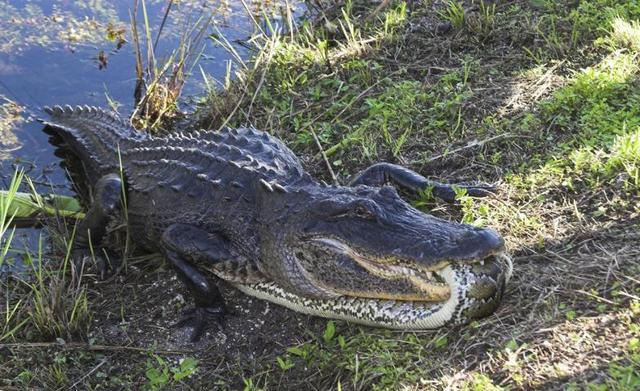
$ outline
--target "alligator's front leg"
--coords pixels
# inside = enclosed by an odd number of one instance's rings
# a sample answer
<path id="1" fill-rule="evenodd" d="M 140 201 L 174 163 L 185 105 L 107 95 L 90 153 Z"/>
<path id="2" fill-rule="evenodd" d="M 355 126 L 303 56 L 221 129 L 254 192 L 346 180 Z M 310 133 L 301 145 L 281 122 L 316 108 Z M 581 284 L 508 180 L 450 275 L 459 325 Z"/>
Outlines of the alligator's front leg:
<path id="1" fill-rule="evenodd" d="M 195 300 L 195 307 L 187 312 L 185 317 L 175 325 L 181 326 L 189 323 L 193 324 L 194 329 L 190 338 L 193 343 L 198 340 L 206 327 L 207 319 L 212 317 L 219 321 L 225 314 L 224 300 L 217 287 L 208 280 L 191 262 L 197 262 L 202 264 L 222 262 L 231 258 L 228 241 L 216 234 L 211 234 L 198 228 L 183 224 L 173 224 L 162 234 L 162 243 L 165 256 L 177 273 L 179 277 L 188 288 Z"/>
<path id="2" fill-rule="evenodd" d="M 85 257 L 89 255 L 94 255 L 98 263 L 98 272 L 101 279 L 104 279 L 109 269 L 115 270 L 114 264 L 120 261 L 114 257 L 105 260 L 105 250 L 101 245 L 104 236 L 110 221 L 119 214 L 122 203 L 122 181 L 118 174 L 113 173 L 106 175 L 99 179 L 94 188 L 94 201 L 85 217 L 77 226 L 72 253 L 72 257 L 77 270 L 81 270 Z"/>
<path id="3" fill-rule="evenodd" d="M 466 189 L 469 196 L 482 197 L 494 194 L 495 188 L 490 186 L 456 185 L 445 184 L 429 180 L 423 176 L 411 170 L 394 164 L 386 163 L 379 163 L 371 166 L 355 175 L 351 181 L 350 186 L 362 185 L 377 186 L 381 186 L 390 183 L 409 191 L 417 193 L 431 187 L 434 196 L 448 202 L 455 202 L 455 192 L 454 187 Z"/>

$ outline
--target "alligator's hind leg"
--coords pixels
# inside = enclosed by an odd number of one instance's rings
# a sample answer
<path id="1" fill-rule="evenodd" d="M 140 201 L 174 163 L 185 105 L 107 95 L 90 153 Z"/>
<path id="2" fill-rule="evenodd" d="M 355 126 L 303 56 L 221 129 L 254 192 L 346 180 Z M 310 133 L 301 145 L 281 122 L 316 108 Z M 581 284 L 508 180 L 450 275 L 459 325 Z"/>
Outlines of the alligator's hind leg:
<path id="1" fill-rule="evenodd" d="M 120 261 L 114 257 L 105 260 L 106 250 L 102 248 L 101 244 L 110 221 L 119 213 L 122 203 L 122 182 L 119 175 L 114 173 L 103 176 L 96 184 L 94 194 L 95 194 L 94 201 L 84 219 L 80 222 L 76 228 L 75 239 L 72 252 L 73 260 L 77 270 L 81 270 L 84 259 L 87 255 L 94 255 L 98 263 L 98 272 L 101 279 L 104 279 L 109 270 L 115 270 L 115 264 Z"/>
<path id="2" fill-rule="evenodd" d="M 181 224 L 173 224 L 164 232 L 162 238 L 165 257 L 177 272 L 178 276 L 189 289 L 195 300 L 195 308 L 187 312 L 186 316 L 178 322 L 177 327 L 191 322 L 194 328 L 191 337 L 191 341 L 197 341 L 204 331 L 208 318 L 213 318 L 220 321 L 225 313 L 224 300 L 217 287 L 208 280 L 191 262 L 196 261 L 200 263 L 215 263 L 227 260 L 231 257 L 226 240 L 218 235 L 209 233 L 192 226 Z"/>
<path id="3" fill-rule="evenodd" d="M 408 169 L 394 164 L 386 163 L 379 163 L 371 166 L 357 174 L 353 178 L 350 183 L 351 186 L 359 185 L 380 186 L 390 183 L 409 191 L 418 192 L 430 187 L 432 188 L 433 195 L 445 201 L 450 202 L 455 201 L 455 192 L 454 187 L 462 188 L 467 190 L 467 194 L 471 196 L 480 197 L 491 195 L 495 192 L 495 188 L 491 186 L 478 186 L 462 184 L 456 185 L 445 184 L 429 180 L 417 173 Z"/>

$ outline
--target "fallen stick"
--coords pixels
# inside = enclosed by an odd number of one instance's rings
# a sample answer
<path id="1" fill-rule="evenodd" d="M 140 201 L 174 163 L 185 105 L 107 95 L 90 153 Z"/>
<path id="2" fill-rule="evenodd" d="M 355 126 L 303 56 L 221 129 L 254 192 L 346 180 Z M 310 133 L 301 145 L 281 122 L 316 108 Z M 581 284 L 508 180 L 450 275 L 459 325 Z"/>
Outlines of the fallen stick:
<path id="1" fill-rule="evenodd" d="M 59 348 L 63 350 L 77 350 L 109 352 L 121 352 L 123 351 L 145 353 L 152 352 L 160 354 L 172 355 L 187 354 L 191 354 L 195 352 L 192 350 L 159 350 L 152 347 L 142 347 L 113 345 L 93 345 L 86 343 L 77 343 L 73 342 L 67 343 L 57 342 L 11 343 L 0 344 L 0 350 L 7 349 L 38 349 Z"/>

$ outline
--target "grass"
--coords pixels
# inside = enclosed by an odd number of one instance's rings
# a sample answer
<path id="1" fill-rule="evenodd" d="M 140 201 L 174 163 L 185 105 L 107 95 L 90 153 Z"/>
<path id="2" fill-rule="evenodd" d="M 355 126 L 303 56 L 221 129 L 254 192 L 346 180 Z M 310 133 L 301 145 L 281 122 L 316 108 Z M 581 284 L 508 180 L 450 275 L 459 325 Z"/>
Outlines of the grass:
<path id="1" fill-rule="evenodd" d="M 70 263 L 71 249 L 73 234 L 71 240 L 67 243 L 62 263 L 54 268 L 43 267 L 42 257 L 43 251 L 40 245 L 36 257 L 27 252 L 25 256 L 25 263 L 32 268 L 35 281 L 22 281 L 27 287 L 28 296 L 32 298 L 29 309 L 31 325 L 40 337 L 46 340 L 60 338 L 64 340 L 72 340 L 85 337 L 91 322 L 91 314 L 89 310 L 89 302 L 87 292 L 87 288 L 83 283 L 83 270 L 73 271 Z"/>
<path id="2" fill-rule="evenodd" d="M 7 261 L 7 255 L 9 252 L 15 231 L 15 229 L 10 229 L 15 215 L 10 213 L 11 207 L 19 186 L 22 180 L 23 172 L 18 170 L 13 177 L 7 190 L 5 197 L 0 198 L 0 271 Z M 9 286 L 5 287 L 5 299 L 3 305 L 3 311 L 2 315 L 3 321 L 0 331 L 0 342 L 12 338 L 25 324 L 27 320 L 21 318 L 20 313 L 22 310 L 22 298 L 16 301 L 10 300 Z"/>
<path id="3" fill-rule="evenodd" d="M 34 254 L 27 248 L 21 253 L 22 262 L 30 272 L 31 278 L 12 277 L 17 281 L 15 285 L 3 283 L 3 289 L 6 293 L 2 309 L 3 321 L 0 336 L 0 341 L 15 341 L 25 337 L 25 332 L 35 338 L 46 339 L 61 338 L 71 340 L 85 336 L 91 320 L 86 286 L 82 283 L 83 271 L 73 271 L 70 262 L 71 244 L 74 238 L 72 233 L 70 240 L 66 242 L 62 262 L 43 262 L 44 251 L 42 235 L 38 241 L 38 247 Z M 23 171 L 17 171 L 13 177 L 5 196 L 0 197 L 0 241 L 2 248 L 0 255 L 0 268 L 5 263 L 12 262 L 17 254 L 12 249 L 15 228 L 10 228 L 14 219 L 21 216 L 22 211 L 13 205 L 19 201 L 17 192 L 23 180 Z M 42 203 L 42 197 L 34 193 L 35 199 Z M 33 185 L 27 177 L 30 188 L 34 191 Z"/>
<path id="4" fill-rule="evenodd" d="M 58 346 L 52 333 L 37 332 L 30 320 L 6 336 L 13 352 L 0 374 L 10 386 L 52 387 L 78 383 L 83 386 L 247 389 L 309 388 L 324 389 L 439 389 L 484 390 L 552 388 L 601 390 L 637 388 L 640 377 L 640 290 L 638 254 L 640 132 L 638 46 L 640 8 L 632 2 L 608 0 L 565 2 L 540 0 L 511 2 L 445 1 L 424 2 L 410 11 L 402 1 L 393 3 L 365 22 L 375 6 L 361 1 L 346 1 L 343 7 L 318 7 L 316 18 L 298 22 L 285 20 L 288 30 L 279 35 L 269 23 L 262 25 L 264 33 L 253 37 L 255 57 L 237 64 L 238 75 L 222 83 L 223 89 L 209 89 L 198 114 L 198 125 L 212 128 L 252 124 L 282 137 L 304 160 L 316 177 L 345 183 L 348 176 L 378 160 L 394 161 L 441 180 L 480 180 L 499 184 L 499 197 L 477 200 L 460 193 L 457 205 L 441 205 L 426 193 L 411 202 L 433 215 L 497 229 L 504 235 L 515 262 L 513 279 L 498 313 L 467 326 L 418 333 L 399 333 L 303 316 L 244 296 L 222 286 L 233 315 L 222 330 L 212 330 L 199 347 L 184 343 L 181 332 L 168 327 L 184 304 L 183 290 L 170 272 L 135 260 L 116 284 L 98 284 L 87 278 L 84 285 L 66 284 L 64 311 L 57 310 L 56 324 L 67 325 L 56 337 L 87 344 Z M 27 317 L 33 294 L 10 291 L 2 319 L 11 319 L 9 332 Z M 70 318 L 82 319 L 70 337 Z M 218 44 L 232 48 L 225 38 L 217 35 Z M 45 340 L 39 349 L 28 344 Z M 11 289 L 28 289 L 25 283 Z"/>

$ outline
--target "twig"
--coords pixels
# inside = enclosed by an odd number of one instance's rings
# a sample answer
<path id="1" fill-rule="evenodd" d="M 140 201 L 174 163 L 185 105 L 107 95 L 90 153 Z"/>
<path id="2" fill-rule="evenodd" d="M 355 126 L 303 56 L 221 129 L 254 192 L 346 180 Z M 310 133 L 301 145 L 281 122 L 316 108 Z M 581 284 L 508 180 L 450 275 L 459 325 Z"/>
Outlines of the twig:
<path id="1" fill-rule="evenodd" d="M 165 12 L 160 26 L 153 46 L 154 52 L 157 48 L 157 46 L 162 32 L 172 6 L 173 2 L 172 0 L 168 0 L 168 3 L 167 8 Z"/>
<path id="2" fill-rule="evenodd" d="M 338 119 L 356 102 L 359 100 L 374 88 L 378 86 L 381 82 L 385 80 L 385 78 L 381 78 L 369 87 L 364 90 L 355 97 L 332 119 L 331 123 L 335 124 Z M 400 71 L 395 71 L 387 75 L 386 79 L 390 78 Z"/>
<path id="3" fill-rule="evenodd" d="M 151 348 L 136 347 L 132 346 L 108 345 L 91 345 L 87 343 L 64 343 L 62 344 L 58 342 L 37 342 L 35 343 L 12 343 L 0 344 L 0 350 L 5 349 L 17 348 L 18 349 L 35 349 L 60 348 L 63 350 L 103 351 L 118 352 L 127 351 L 145 353 L 152 351 L 156 353 L 169 355 L 190 354 L 196 352 L 192 350 L 158 350 Z"/>
<path id="4" fill-rule="evenodd" d="M 105 356 L 101 362 L 75 382 L 70 386 L 69 385 L 68 389 L 72 389 L 97 370 L 103 365 L 107 362 L 107 358 Z M 64 386 L 60 388 L 57 390 L 59 391 L 65 388 Z"/>
<path id="5" fill-rule="evenodd" d="M 388 6 L 391 1 L 389 0 L 383 0 L 377 7 L 377 8 L 368 15 L 365 19 L 365 21 L 370 21 L 381 11 Z"/>
<path id="6" fill-rule="evenodd" d="M 619 294 L 623 296 L 625 296 L 634 300 L 640 300 L 640 297 L 623 291 L 619 291 Z"/>
<path id="7" fill-rule="evenodd" d="M 634 278 L 630 276 L 624 275 L 622 276 L 629 280 L 638 284 L 640 284 L 640 280 Z"/>
<path id="8" fill-rule="evenodd" d="M 452 154 L 457 153 L 470 148 L 480 147 L 492 141 L 502 138 L 523 137 L 520 135 L 515 135 L 511 133 L 504 133 L 494 136 L 490 137 L 480 141 L 474 140 L 461 147 L 436 155 L 430 158 L 425 161 L 421 161 L 422 165 L 435 161 Z"/>
<path id="9" fill-rule="evenodd" d="M 243 102 L 245 97 L 247 94 L 247 89 L 245 85 L 243 89 L 242 95 L 231 112 L 227 117 L 223 123 L 219 126 L 217 130 L 218 132 L 225 128 Z M 213 119 L 211 123 L 210 122 L 209 129 L 213 123 Z"/>
<path id="10" fill-rule="evenodd" d="M 332 180 L 335 185 L 339 185 L 339 183 L 337 178 L 332 168 L 330 163 L 317 135 L 313 129 L 313 128 L 309 127 L 309 131 L 310 131 L 320 151 L 322 157 L 327 167 L 332 178 Z"/>
<path id="11" fill-rule="evenodd" d="M 247 112 L 247 117 L 251 112 L 254 102 L 258 94 L 264 83 L 266 76 L 267 71 L 269 66 L 265 66 L 262 72 L 261 77 L 250 102 Z M 265 64 L 270 64 L 273 58 L 275 50 L 272 47 L 269 51 Z"/>
<path id="12" fill-rule="evenodd" d="M 335 124 L 338 120 L 354 103 L 358 101 L 383 81 L 391 77 L 400 72 L 401 71 L 397 70 L 389 74 L 386 78 L 382 78 L 377 81 L 369 87 L 362 91 L 355 97 L 338 113 L 334 116 L 330 123 Z M 317 120 L 324 116 L 328 113 L 329 109 L 327 109 L 307 123 L 300 129 L 298 131 L 304 130 Z M 335 148 L 339 147 L 343 140 L 341 142 L 331 147 L 330 150 L 335 153 Z M 327 160 L 327 154 L 320 148 L 321 153 L 324 159 Z M 319 142 L 314 132 L 313 135 L 319 146 Z"/>
<path id="13" fill-rule="evenodd" d="M 595 299 L 606 303 L 612 305 L 616 305 L 616 303 L 612 301 L 599 296 L 583 290 L 574 290 L 575 292 L 580 293 L 586 295 Z"/>

